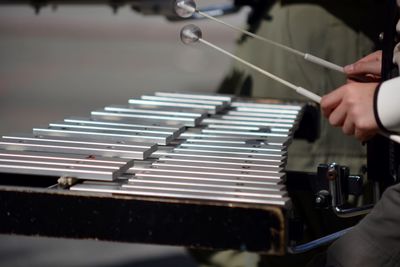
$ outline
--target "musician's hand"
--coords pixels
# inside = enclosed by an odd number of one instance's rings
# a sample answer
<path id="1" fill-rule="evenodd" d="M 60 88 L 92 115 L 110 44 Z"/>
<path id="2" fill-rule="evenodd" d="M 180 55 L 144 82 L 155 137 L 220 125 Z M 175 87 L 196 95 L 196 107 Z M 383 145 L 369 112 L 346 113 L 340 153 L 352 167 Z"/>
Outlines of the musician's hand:
<path id="1" fill-rule="evenodd" d="M 355 82 L 346 84 L 332 92 L 322 97 L 321 106 L 324 116 L 329 119 L 330 124 L 337 127 L 341 127 L 343 132 L 348 135 L 353 135 L 360 140 L 364 141 L 370 138 L 378 132 L 378 126 L 374 115 L 373 106 L 373 101 L 374 93 L 379 83 L 359 83 Z"/>
<path id="2" fill-rule="evenodd" d="M 382 51 L 380 50 L 370 54 L 354 63 L 346 66 L 345 65 L 344 69 L 350 81 L 353 80 L 367 82 L 376 82 L 380 81 L 381 77 L 381 73 Z"/>

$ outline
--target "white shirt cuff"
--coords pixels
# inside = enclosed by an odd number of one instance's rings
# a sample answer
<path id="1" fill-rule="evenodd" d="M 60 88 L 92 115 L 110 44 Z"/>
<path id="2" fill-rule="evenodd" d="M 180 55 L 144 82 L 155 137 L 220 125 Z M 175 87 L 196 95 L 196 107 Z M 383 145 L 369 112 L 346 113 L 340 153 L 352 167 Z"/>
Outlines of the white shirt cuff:
<path id="1" fill-rule="evenodd" d="M 400 77 L 392 79 L 382 83 L 377 93 L 376 100 L 376 109 L 377 119 L 384 128 L 389 131 L 396 132 L 400 133 Z"/>

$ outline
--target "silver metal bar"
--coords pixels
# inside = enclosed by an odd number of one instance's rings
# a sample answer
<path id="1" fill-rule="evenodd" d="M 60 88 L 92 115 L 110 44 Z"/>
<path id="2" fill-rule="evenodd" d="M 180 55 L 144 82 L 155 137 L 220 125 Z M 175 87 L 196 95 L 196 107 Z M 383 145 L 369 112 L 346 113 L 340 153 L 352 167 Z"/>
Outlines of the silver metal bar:
<path id="1" fill-rule="evenodd" d="M 275 152 L 275 151 L 268 152 L 264 151 L 254 150 L 249 149 L 247 150 L 240 150 L 225 148 L 227 149 L 219 148 L 197 147 L 191 147 L 179 146 L 174 149 L 174 151 L 182 151 L 197 152 L 206 153 L 225 154 L 238 155 L 255 157 L 280 159 L 282 160 L 287 157 L 286 156 L 286 152 L 284 151 Z"/>
<path id="2" fill-rule="evenodd" d="M 267 152 L 278 153 L 284 153 L 282 152 L 286 150 L 284 148 L 275 146 L 270 146 L 268 145 L 255 143 L 255 144 L 248 143 L 242 142 L 244 143 L 227 143 L 219 141 L 220 142 L 198 142 L 198 141 L 194 139 L 189 139 L 179 145 L 182 147 L 197 147 L 212 148 L 219 149 L 217 148 L 225 149 L 246 150 L 254 150 Z"/>
<path id="3" fill-rule="evenodd" d="M 148 167 L 141 167 L 133 166 L 130 170 L 134 172 L 146 171 L 157 172 L 169 173 L 169 172 L 173 173 L 194 174 L 194 175 L 199 174 L 207 174 L 217 176 L 224 176 L 243 177 L 243 179 L 253 178 L 282 180 L 286 175 L 283 173 L 266 173 L 256 174 L 244 171 L 230 170 L 219 170 L 192 168 L 189 167 L 187 168 L 179 166 L 157 166 L 153 165 Z"/>
<path id="4" fill-rule="evenodd" d="M 228 181 L 209 180 L 205 181 L 199 180 L 189 180 L 182 176 L 177 178 L 155 176 L 151 176 L 147 175 L 146 177 L 140 177 L 134 176 L 128 179 L 128 183 L 124 186 L 129 186 L 140 183 L 141 184 L 147 184 L 150 186 L 161 184 L 165 187 L 173 188 L 177 186 L 189 186 L 201 188 L 204 187 L 208 187 L 232 190 L 241 189 L 255 190 L 266 193 L 271 193 L 283 195 L 286 195 L 287 193 L 285 185 L 281 184 L 250 183 L 249 184 L 245 181 L 236 182 Z"/>
<path id="5" fill-rule="evenodd" d="M 294 123 L 298 116 L 294 114 L 279 114 L 275 113 L 257 112 L 249 112 L 232 110 L 226 113 L 227 115 L 240 116 L 252 116 L 257 117 L 272 118 L 281 119 L 289 123 Z"/>
<path id="6" fill-rule="evenodd" d="M 113 123 L 132 124 L 153 125 L 157 125 L 157 126 L 161 125 L 165 127 L 180 128 L 186 128 L 185 122 L 174 120 L 166 120 L 146 119 L 142 118 L 124 117 L 118 116 L 118 114 L 111 113 L 110 116 L 106 115 L 105 116 L 101 115 L 91 115 L 91 119 L 95 121 L 104 121 Z"/>
<path id="7" fill-rule="evenodd" d="M 157 144 L 149 143 L 145 144 L 141 143 L 127 142 L 123 142 L 119 141 L 115 142 L 103 142 L 91 139 L 81 139 L 64 137 L 62 138 L 58 137 L 26 135 L 18 135 L 14 136 L 4 136 L 0 141 L 19 143 L 11 146 L 17 149 L 24 149 L 23 144 L 28 144 L 30 143 L 39 145 L 31 148 L 34 149 L 39 149 L 39 151 L 48 151 L 70 153 L 80 153 L 100 156 L 109 157 L 116 157 L 136 159 L 145 159 L 150 156 L 153 152 L 157 150 Z M 39 148 L 41 144 L 50 146 L 49 147 Z M 53 145 L 57 147 L 52 148 Z M 9 149 L 13 149 L 10 146 Z"/>
<path id="8" fill-rule="evenodd" d="M 254 174 L 262 176 L 268 174 L 274 175 L 275 174 L 281 175 L 281 173 L 275 168 L 270 168 L 258 169 L 255 167 L 242 165 L 232 165 L 214 164 L 210 164 L 194 162 L 170 161 L 158 160 L 152 164 L 152 166 L 181 168 L 183 169 L 190 168 L 196 170 L 203 170 L 226 171 L 232 171 L 237 172 L 241 174 Z M 279 168 L 278 170 L 282 170 Z"/>
<path id="9" fill-rule="evenodd" d="M 145 100 L 156 101 L 166 102 L 181 103 L 199 104 L 219 106 L 226 106 L 228 102 L 215 100 L 197 99 L 184 98 L 173 96 L 157 96 L 147 95 L 143 95 L 142 94 L 141 99 Z"/>
<path id="10" fill-rule="evenodd" d="M 50 128 L 33 128 L 33 133 L 37 135 L 64 136 L 63 137 L 87 138 L 91 138 L 105 140 L 122 141 L 135 142 L 156 143 L 160 145 L 166 145 L 174 139 L 170 136 L 159 134 L 146 135 L 142 133 L 129 134 L 118 132 L 113 131 L 105 132 L 87 129 L 83 130 L 74 130 L 64 129 L 61 127 L 52 127 Z"/>
<path id="11" fill-rule="evenodd" d="M 224 153 L 226 154 L 220 153 L 201 152 L 181 151 L 174 151 L 170 152 L 162 153 L 157 153 L 162 156 L 175 155 L 185 156 L 190 158 L 193 157 L 214 158 L 221 159 L 229 159 L 234 160 L 232 159 L 247 161 L 262 162 L 266 164 L 274 165 L 279 167 L 283 165 L 284 163 L 281 158 L 273 157 L 264 157 L 249 155 L 248 156 L 242 155 L 233 155 L 229 153 Z"/>
<path id="12" fill-rule="evenodd" d="M 128 121 L 132 119 L 134 120 L 141 119 L 149 120 L 149 124 L 151 120 L 156 122 L 160 121 L 164 122 L 168 125 L 180 125 L 189 126 L 193 127 L 199 124 L 201 120 L 200 118 L 177 117 L 172 116 L 150 115 L 139 114 L 121 113 L 102 111 L 91 111 L 91 115 L 93 118 L 119 121 L 124 120 Z"/>
<path id="13" fill-rule="evenodd" d="M 273 132 L 290 133 L 292 129 L 288 128 L 284 128 L 268 127 L 245 126 L 240 126 L 228 124 L 209 124 L 205 123 L 204 125 L 207 125 L 207 128 L 215 129 L 232 130 L 246 131 L 265 132 Z"/>
<path id="14" fill-rule="evenodd" d="M 219 116 L 214 116 L 211 118 L 207 118 L 203 119 L 202 124 L 218 124 L 239 125 L 249 126 L 264 127 L 276 127 L 289 128 L 293 127 L 293 123 L 291 122 L 287 122 L 287 120 L 277 119 L 272 119 L 269 121 L 264 120 L 262 121 L 251 121 L 247 120 L 243 117 L 232 116 L 236 118 L 230 119 L 224 119 L 221 115 Z M 235 119 L 237 118 L 242 118 L 240 119 Z"/>
<path id="15" fill-rule="evenodd" d="M 268 144 L 268 145 L 280 147 L 287 146 L 291 141 L 288 137 L 285 141 L 285 139 L 277 138 L 277 139 L 269 137 L 267 138 L 265 137 L 261 139 L 253 136 L 230 136 L 224 135 L 204 134 L 198 133 L 187 131 L 189 132 L 182 133 L 177 139 L 183 140 L 194 139 L 207 141 L 205 140 L 210 140 L 214 141 L 225 140 L 228 142 L 239 141 L 243 140 L 243 142 L 247 142 L 254 141 L 256 142 L 261 141 Z"/>
<path id="16" fill-rule="evenodd" d="M 279 150 L 286 150 L 286 147 L 279 145 L 267 142 L 267 140 L 260 139 L 260 140 L 255 139 L 247 140 L 235 138 L 224 138 L 214 139 L 199 137 L 194 137 L 192 138 L 187 138 L 185 143 L 193 142 L 194 143 L 215 144 L 220 145 L 218 144 L 235 145 L 233 146 L 240 145 L 257 145 L 263 147 L 263 146 L 268 147 Z"/>
<path id="17" fill-rule="evenodd" d="M 85 130 L 86 129 L 90 130 L 109 131 L 117 132 L 134 133 L 132 134 L 139 133 L 143 133 L 151 135 L 151 134 L 170 135 L 174 138 L 179 134 L 177 133 L 172 131 L 158 130 L 151 130 L 143 128 L 133 127 L 129 128 L 112 126 L 104 126 L 86 125 L 82 125 L 71 123 L 66 123 L 61 122 L 57 123 L 50 123 L 49 126 L 52 127 L 56 127 L 68 129 L 81 129 Z"/>
<path id="18" fill-rule="evenodd" d="M 127 157 L 133 159 L 144 159 L 149 156 L 152 152 L 156 150 L 156 146 L 151 146 L 150 149 L 145 147 L 121 147 L 117 146 L 91 143 L 77 142 L 73 142 L 57 140 L 53 140 L 45 138 L 23 138 L 8 136 L 4 136 L 0 141 L 0 148 L 11 150 L 21 150 L 45 152 L 67 153 L 78 154 L 103 156 L 104 157 Z"/>
<path id="19" fill-rule="evenodd" d="M 172 136 L 173 140 L 174 139 L 180 134 L 178 132 L 159 130 L 150 129 L 134 127 L 129 128 L 112 126 L 107 126 L 85 125 L 81 125 L 73 123 L 63 122 L 59 122 L 61 123 L 49 123 L 49 128 L 58 128 L 76 130 L 74 129 L 83 130 L 91 130 L 105 132 L 112 132 L 132 134 L 140 133 L 143 134 L 152 135 L 154 134 L 159 135 Z"/>
<path id="20" fill-rule="evenodd" d="M 261 141 L 265 143 L 266 141 L 270 145 L 288 145 L 292 140 L 291 136 L 282 137 L 270 136 L 266 136 L 260 137 L 248 135 L 236 135 L 218 134 L 214 134 L 202 133 L 202 129 L 196 128 L 190 128 L 179 136 L 178 139 L 191 139 L 196 138 L 227 141 L 238 141 L 243 140 L 249 143 Z"/>
<path id="21" fill-rule="evenodd" d="M 258 132 L 243 131 L 225 130 L 220 130 L 214 129 L 206 128 L 202 130 L 203 133 L 218 134 L 234 135 L 249 136 L 255 136 L 259 138 L 268 137 L 286 137 L 290 134 L 280 133 Z"/>
<path id="22" fill-rule="evenodd" d="M 293 105 L 288 104 L 284 104 L 266 103 L 259 103 L 251 101 L 247 102 L 243 101 L 235 101 L 231 103 L 232 108 L 233 107 L 240 107 L 259 108 L 263 108 L 265 109 L 270 108 L 288 110 L 300 110 L 303 108 L 304 104 L 291 104 Z"/>
<path id="23" fill-rule="evenodd" d="M 153 106 L 166 106 L 179 107 L 196 108 L 203 109 L 207 110 L 209 114 L 214 114 L 222 109 L 217 106 L 211 105 L 194 104 L 184 103 L 164 102 L 146 100 L 136 99 L 130 99 L 128 104 L 135 104 Z"/>
<path id="24" fill-rule="evenodd" d="M 263 185 L 267 186 L 276 185 L 282 184 L 282 181 L 278 179 L 262 178 L 251 178 L 239 176 L 225 176 L 219 175 L 219 176 L 207 174 L 193 174 L 189 175 L 184 173 L 161 171 L 160 172 L 152 171 L 141 171 L 140 173 L 136 173 L 136 177 L 141 177 L 144 179 L 150 179 L 147 177 L 156 177 L 166 179 L 174 178 L 175 179 L 182 179 L 186 181 L 195 181 L 199 183 L 207 183 L 212 181 L 219 182 L 235 183 L 237 185 L 243 183 L 250 186 L 250 185 L 259 186 Z"/>
<path id="25" fill-rule="evenodd" d="M 210 164 L 210 163 L 227 165 L 244 166 L 250 166 L 256 168 L 268 168 L 274 170 L 280 171 L 283 164 L 276 164 L 275 162 L 271 163 L 261 162 L 249 160 L 231 159 L 227 159 L 212 157 L 199 157 L 195 156 L 191 157 L 187 157 L 186 155 L 180 155 L 176 153 L 165 153 L 165 156 L 159 158 L 160 161 L 177 161 L 190 163 L 192 162 L 196 162 Z"/>
<path id="26" fill-rule="evenodd" d="M 253 197 L 235 196 L 229 197 L 216 194 L 196 193 L 198 194 L 191 193 L 187 193 L 183 191 L 169 191 L 158 189 L 159 190 L 143 189 L 136 189 L 138 190 L 122 188 L 113 185 L 109 186 L 110 185 L 92 184 L 86 183 L 84 184 L 78 184 L 71 187 L 71 190 L 78 191 L 83 191 L 103 193 L 121 194 L 132 195 L 155 197 L 171 198 L 180 199 L 189 199 L 215 201 L 221 202 L 248 203 L 258 204 L 273 205 L 279 206 L 286 207 L 290 205 L 290 200 L 288 197 L 278 198 L 280 199 L 272 198 L 259 198 Z"/>
<path id="27" fill-rule="evenodd" d="M 220 165 L 219 166 L 202 164 L 202 165 L 190 163 L 174 162 L 174 163 L 162 161 L 160 162 L 154 162 L 152 166 L 156 167 L 161 169 L 172 168 L 176 170 L 185 170 L 203 172 L 217 172 L 223 174 L 246 175 L 253 177 L 258 177 L 275 176 L 279 178 L 283 178 L 285 176 L 284 173 L 270 170 L 266 171 L 260 171 L 252 169 L 248 166 L 239 166 L 236 168 L 230 168 L 230 166 L 226 166 Z"/>
<path id="28" fill-rule="evenodd" d="M 101 145 L 106 146 L 110 148 L 115 148 L 115 147 L 135 150 L 136 149 L 142 151 L 149 149 L 153 151 L 157 149 L 157 144 L 137 142 L 110 141 L 105 141 L 92 139 L 78 138 L 66 137 L 48 136 L 28 134 L 18 134 L 10 136 L 6 135 L 2 137 L 3 139 L 26 140 L 49 142 L 67 143 L 85 145 Z M 18 142 L 23 142 L 22 140 Z"/>
<path id="29" fill-rule="evenodd" d="M 208 187 L 210 186 L 218 188 L 233 189 L 243 189 L 245 188 L 267 192 L 273 192 L 277 193 L 286 194 L 286 190 L 285 185 L 281 184 L 277 184 L 261 182 L 261 183 L 256 182 L 238 181 L 229 180 L 213 179 L 201 179 L 195 176 L 194 179 L 190 179 L 188 175 L 175 176 L 175 177 L 168 176 L 164 177 L 159 175 L 147 175 L 144 177 L 138 176 L 134 176 L 129 179 L 126 185 L 130 185 L 140 183 L 145 184 L 146 182 L 150 186 L 154 184 L 163 184 L 167 187 L 172 188 L 178 185 L 187 185 L 199 187 Z"/>
<path id="30" fill-rule="evenodd" d="M 129 169 L 133 164 L 133 159 L 114 158 L 98 156 L 94 156 L 90 155 L 90 156 L 79 154 L 71 154 L 55 153 L 47 152 L 25 151 L 1 150 L 0 151 L 0 157 L 20 159 L 27 159 L 32 158 L 30 159 L 51 160 L 60 160 L 60 161 L 85 164 L 111 164 L 117 166 L 123 166 Z"/>
<path id="31" fill-rule="evenodd" d="M 105 171 L 110 170 L 114 170 L 119 169 L 124 166 L 116 165 L 111 163 L 111 164 L 104 163 L 100 165 L 98 163 L 92 162 L 85 163 L 77 162 L 65 161 L 57 159 L 35 159 L 31 157 L 27 157 L 25 158 L 21 157 L 17 158 L 16 157 L 0 156 L 0 164 L 10 164 L 8 163 L 16 164 L 20 163 L 25 164 L 45 165 L 54 166 L 66 166 L 69 168 L 78 168 L 82 167 L 85 168 L 104 169 Z"/>
<path id="32" fill-rule="evenodd" d="M 208 125 L 206 126 L 210 128 L 225 129 L 232 129 L 248 131 L 260 131 L 261 127 L 255 126 L 242 126 L 232 125 L 226 124 L 228 125 L 220 124 L 212 124 L 202 123 L 202 125 Z M 270 129 L 269 126 L 268 129 Z"/>
<path id="33" fill-rule="evenodd" d="M 201 118 L 205 117 L 207 113 L 195 112 L 191 112 L 184 110 L 186 109 L 173 108 L 175 109 L 173 112 L 171 107 L 170 110 L 166 110 L 166 108 L 160 107 L 156 108 L 148 109 L 135 108 L 130 106 L 116 105 L 111 105 L 113 106 L 108 106 L 103 109 L 106 111 L 116 112 L 133 113 L 155 114 L 162 115 L 166 115 L 184 117 Z"/>
<path id="34" fill-rule="evenodd" d="M 115 169 L 114 171 L 102 169 L 103 168 L 93 168 L 69 166 L 60 165 L 40 164 L 33 163 L 5 162 L 0 162 L 0 172 L 8 173 L 37 175 L 52 176 L 66 176 L 84 179 L 104 180 L 111 181 L 119 177 L 122 173 L 119 169 Z"/>
<path id="35" fill-rule="evenodd" d="M 234 98 L 234 96 L 225 95 L 213 94 L 206 94 L 200 93 L 202 94 L 190 93 L 168 92 L 155 92 L 156 97 L 157 96 L 174 97 L 193 99 L 217 100 L 221 101 L 232 102 Z"/>
<path id="36" fill-rule="evenodd" d="M 191 107 L 186 107 L 166 105 L 158 105 L 140 104 L 130 103 L 127 107 L 132 108 L 144 110 L 158 110 L 174 112 L 180 112 L 178 111 L 193 113 L 209 114 L 209 109 L 202 108 L 196 107 L 195 108 Z"/>
<path id="37" fill-rule="evenodd" d="M 128 128 L 139 128 L 151 130 L 155 130 L 175 132 L 180 133 L 184 132 L 185 128 L 186 127 L 180 126 L 182 127 L 175 127 L 167 126 L 162 124 L 152 123 L 148 121 L 145 124 L 143 120 L 143 124 L 126 123 L 107 121 L 99 120 L 95 120 L 91 118 L 74 117 L 64 119 L 64 122 L 69 123 L 71 123 L 80 125 L 84 125 L 107 126 L 115 127 Z"/>
<path id="38" fill-rule="evenodd" d="M 260 123 L 261 124 L 264 122 L 271 123 L 275 123 L 279 124 L 280 127 L 284 127 L 285 123 L 288 127 L 291 127 L 287 125 L 293 125 L 293 123 L 291 122 L 287 122 L 287 120 L 281 119 L 267 118 L 261 117 L 252 116 L 254 117 L 249 116 L 245 116 L 227 115 L 221 115 L 219 118 L 226 120 L 230 120 L 249 121 L 255 121 Z"/>
<path id="39" fill-rule="evenodd" d="M 283 198 L 281 197 L 287 196 L 287 193 L 282 191 L 268 191 L 260 189 L 243 187 L 220 187 L 207 185 L 187 184 L 175 184 L 159 182 L 155 182 L 151 181 L 150 183 L 143 181 L 137 182 L 131 182 L 128 184 L 121 186 L 124 188 L 130 188 L 135 189 L 144 188 L 154 190 L 163 190 L 184 191 L 188 193 L 212 193 L 222 195 L 236 195 L 253 197 Z"/>
<path id="40" fill-rule="evenodd" d="M 296 116 L 302 112 L 301 110 L 286 110 L 286 111 L 278 109 L 269 108 L 255 107 L 246 106 L 242 106 L 240 107 L 236 107 L 235 109 L 236 111 L 245 112 L 267 113 L 288 114 L 291 114 L 296 115 Z M 233 105 L 232 107 L 234 107 Z"/>

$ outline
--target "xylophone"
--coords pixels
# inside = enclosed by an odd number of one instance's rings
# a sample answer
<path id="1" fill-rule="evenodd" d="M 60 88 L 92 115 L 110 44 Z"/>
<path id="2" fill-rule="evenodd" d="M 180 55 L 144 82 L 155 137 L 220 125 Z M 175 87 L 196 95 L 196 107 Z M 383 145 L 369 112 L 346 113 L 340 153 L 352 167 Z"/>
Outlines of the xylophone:
<path id="1" fill-rule="evenodd" d="M 165 244 L 218 249 L 232 248 L 249 250 L 278 255 L 286 254 L 289 243 L 288 223 L 292 209 L 292 204 L 285 185 L 286 177 L 285 168 L 288 147 L 303 115 L 305 105 L 297 103 L 290 104 L 266 102 L 223 95 L 157 92 L 137 99 L 130 99 L 128 105 L 113 105 L 91 112 L 90 117 L 74 117 L 50 124 L 46 127 L 34 128 L 32 134 L 19 134 L 3 136 L 0 140 L 0 169 L 2 184 L 0 188 L 0 216 L 3 222 L 0 227 L 0 232 L 81 238 L 94 238 L 119 241 Z"/>

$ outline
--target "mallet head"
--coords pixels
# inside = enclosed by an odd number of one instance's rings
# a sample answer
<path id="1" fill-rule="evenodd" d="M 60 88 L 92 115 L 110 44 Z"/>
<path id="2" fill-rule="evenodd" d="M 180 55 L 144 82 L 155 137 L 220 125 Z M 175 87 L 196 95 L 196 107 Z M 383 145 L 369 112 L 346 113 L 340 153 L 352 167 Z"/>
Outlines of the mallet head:
<path id="1" fill-rule="evenodd" d="M 180 33 L 180 37 L 183 43 L 186 44 L 190 44 L 198 42 L 201 37 L 202 39 L 202 34 L 201 30 L 198 26 L 191 24 L 183 27 Z"/>
<path id="2" fill-rule="evenodd" d="M 180 17 L 184 18 L 188 18 L 192 16 L 195 13 L 196 9 L 196 5 L 194 1 L 192 0 L 176 0 L 175 2 L 174 9 L 176 14 Z"/>

